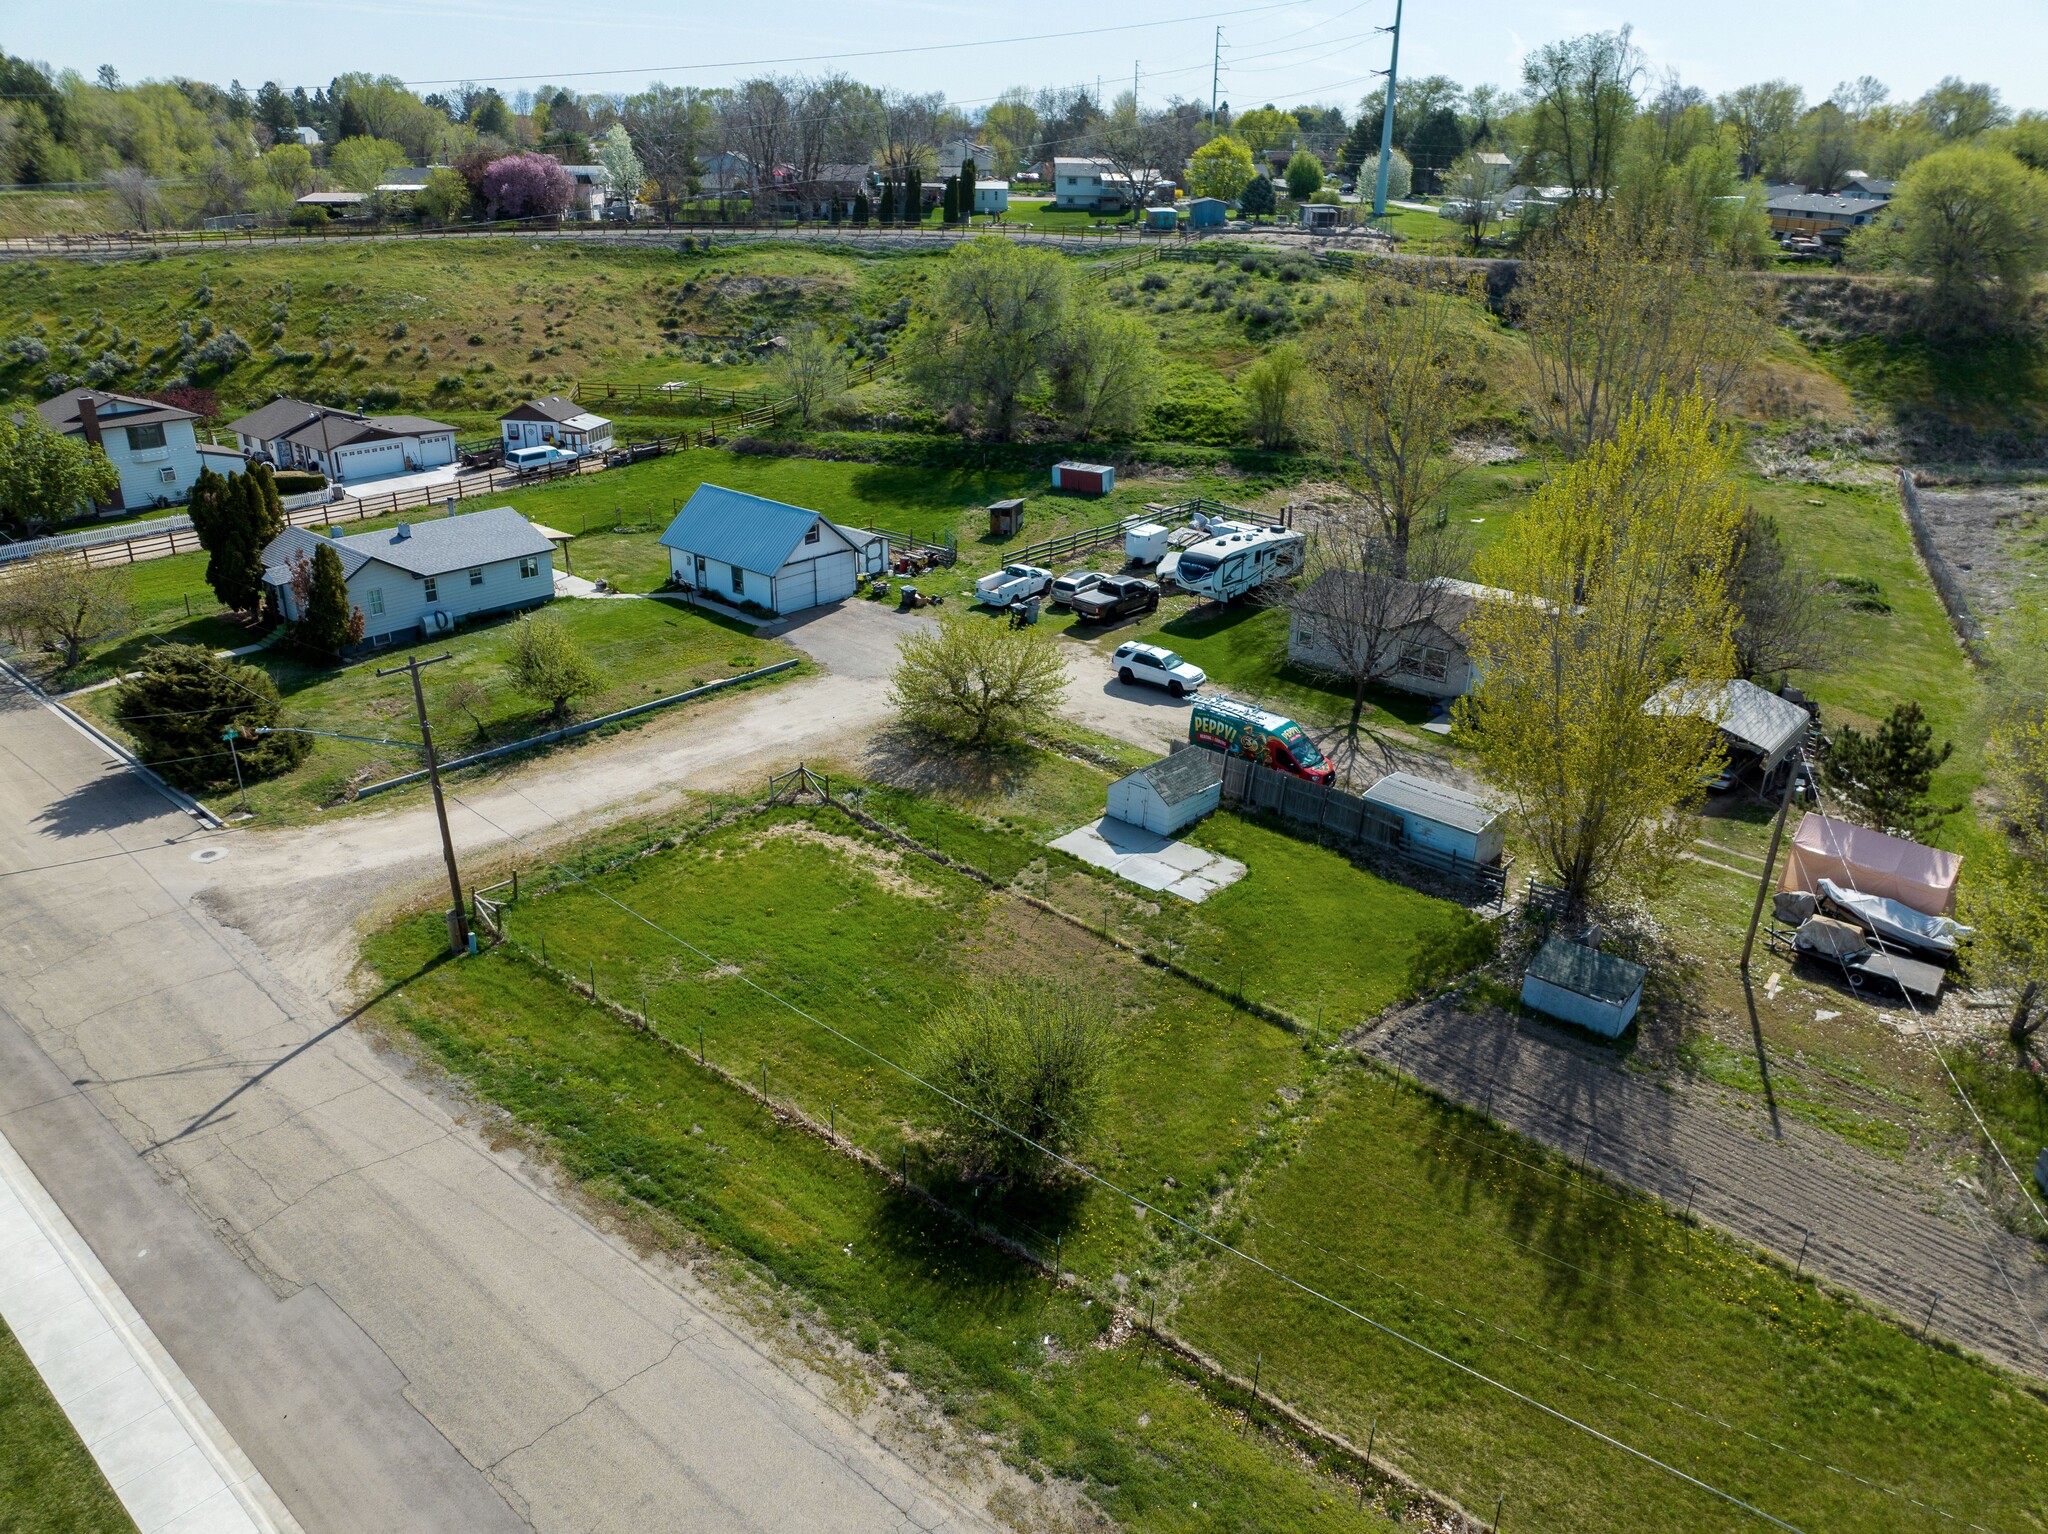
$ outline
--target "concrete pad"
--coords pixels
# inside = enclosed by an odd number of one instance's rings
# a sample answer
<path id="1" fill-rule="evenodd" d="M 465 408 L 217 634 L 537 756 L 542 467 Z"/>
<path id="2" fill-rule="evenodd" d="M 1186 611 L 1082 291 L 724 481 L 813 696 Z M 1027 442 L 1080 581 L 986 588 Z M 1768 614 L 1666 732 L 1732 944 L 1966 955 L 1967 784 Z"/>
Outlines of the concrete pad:
<path id="1" fill-rule="evenodd" d="M 1054 847 L 1150 891 L 1167 893 L 1195 903 L 1242 878 L 1247 871 L 1242 863 L 1106 816 L 1049 843 Z"/>
<path id="2" fill-rule="evenodd" d="M 399 491 L 411 491 L 442 486 L 455 487 L 463 472 L 459 464 L 450 464 L 427 470 L 404 473 L 367 480 L 346 482 L 342 486 L 344 494 L 353 498 L 367 498 Z M 422 513 L 432 515 L 434 508 L 422 508 Z"/>

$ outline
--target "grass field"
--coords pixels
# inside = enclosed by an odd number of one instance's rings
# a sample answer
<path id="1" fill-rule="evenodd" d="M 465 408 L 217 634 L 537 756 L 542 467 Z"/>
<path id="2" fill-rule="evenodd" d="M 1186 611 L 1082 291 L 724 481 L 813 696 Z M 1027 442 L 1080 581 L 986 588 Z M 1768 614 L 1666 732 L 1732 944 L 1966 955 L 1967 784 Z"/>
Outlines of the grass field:
<path id="1" fill-rule="evenodd" d="M 378 680 L 374 672 L 417 653 L 424 659 L 450 652 L 456 659 L 423 674 L 429 710 L 443 756 L 523 738 L 551 727 L 546 705 L 515 691 L 508 680 L 513 618 L 471 627 L 453 637 L 380 652 L 370 659 L 341 669 L 311 666 L 282 647 L 244 658 L 272 675 L 284 699 L 283 724 L 392 740 L 388 746 L 322 738 L 292 772 L 248 785 L 249 807 L 267 821 L 285 822 L 312 814 L 354 786 L 415 769 L 419 754 L 404 743 L 415 738 L 411 695 L 404 679 Z M 568 629 L 606 680 L 603 692 L 577 701 L 576 716 L 588 717 L 794 656 L 785 645 L 756 638 L 745 625 L 659 601 L 618 602 L 562 600 L 547 609 Z M 117 730 L 114 688 L 77 698 L 77 706 Z M 479 685 L 485 697 L 475 718 L 454 702 L 455 689 L 467 681 Z M 233 798 L 231 763 L 222 757 L 211 797 L 223 806 Z"/>
<path id="2" fill-rule="evenodd" d="M 135 1527 L 89 1453 L 6 1324 L 0 1321 L 0 1530 L 21 1534 L 133 1534 Z"/>

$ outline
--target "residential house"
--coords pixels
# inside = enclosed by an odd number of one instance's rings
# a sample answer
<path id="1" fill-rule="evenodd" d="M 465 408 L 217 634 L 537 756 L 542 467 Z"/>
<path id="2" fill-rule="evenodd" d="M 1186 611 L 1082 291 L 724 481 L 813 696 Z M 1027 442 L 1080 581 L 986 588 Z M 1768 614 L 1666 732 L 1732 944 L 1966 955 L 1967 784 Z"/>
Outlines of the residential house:
<path id="1" fill-rule="evenodd" d="M 1342 672 L 1347 669 L 1346 650 L 1358 647 L 1364 630 L 1385 625 L 1391 636 L 1373 635 L 1373 645 L 1385 653 L 1376 679 L 1391 687 L 1433 698 L 1453 699 L 1469 692 L 1479 678 L 1462 633 L 1480 600 L 1509 595 L 1488 587 L 1441 577 L 1427 583 L 1394 581 L 1389 577 L 1332 569 L 1320 576 L 1299 594 L 1290 625 L 1288 651 L 1290 661 L 1308 668 Z"/>
<path id="2" fill-rule="evenodd" d="M 45 425 L 62 435 L 79 437 L 104 451 L 120 478 L 113 498 L 107 505 L 108 510 L 131 510 L 184 501 L 203 466 L 193 423 L 199 418 L 193 412 L 144 398 L 78 387 L 41 403 L 35 408 Z"/>
<path id="3" fill-rule="evenodd" d="M 369 194 L 351 191 L 315 191 L 303 195 L 294 200 L 297 206 L 319 209 L 332 217 L 341 217 L 360 210 L 369 200 Z"/>
<path id="4" fill-rule="evenodd" d="M 534 399 L 507 411 L 499 418 L 504 450 L 509 452 L 517 448 L 553 444 L 579 455 L 606 452 L 613 444 L 612 421 L 585 410 L 579 403 L 556 394 Z"/>
<path id="5" fill-rule="evenodd" d="M 1887 204 L 1888 199 L 1866 196 L 1840 196 L 1798 192 L 1778 195 L 1767 201 L 1766 210 L 1773 233 L 1782 236 L 1800 236 L 1839 240 L 1872 222 Z"/>
<path id="6" fill-rule="evenodd" d="M 1057 210 L 1100 212 L 1119 211 L 1129 208 L 1136 199 L 1130 176 L 1115 169 L 1107 159 L 1059 157 L 1052 161 L 1053 208 Z"/>
<path id="7" fill-rule="evenodd" d="M 570 203 L 562 216 L 567 220 L 588 221 L 601 219 L 604 215 L 607 197 L 605 168 L 601 165 L 563 165 L 569 177 L 572 190 Z"/>
<path id="8" fill-rule="evenodd" d="M 1010 193 L 1010 183 L 1006 180 L 978 180 L 975 184 L 973 212 L 977 214 L 1002 214 L 1008 212 Z"/>
<path id="9" fill-rule="evenodd" d="M 289 398 L 281 398 L 229 424 L 243 453 L 267 459 L 276 469 L 316 471 L 336 482 L 353 482 L 444 466 L 456 460 L 454 427 L 413 415 L 369 416 Z"/>
<path id="10" fill-rule="evenodd" d="M 1889 201 L 1893 196 L 1896 183 L 1890 179 L 1871 176 L 1863 172 L 1852 172 L 1837 194 L 1842 197 L 1853 199 L 1874 199 Z"/>
<path id="11" fill-rule="evenodd" d="M 1474 155 L 1473 160 L 1486 176 L 1486 189 L 1491 193 L 1500 193 L 1508 187 L 1512 179 L 1513 161 L 1507 154 L 1496 151 L 1483 151 Z"/>
<path id="12" fill-rule="evenodd" d="M 479 616 L 537 606 L 553 598 L 552 542 L 512 507 L 504 506 L 358 534 L 323 536 L 306 528 L 290 528 L 263 549 L 264 581 L 276 610 L 289 622 L 302 615 L 292 584 L 296 555 L 311 560 L 322 543 L 340 555 L 351 604 L 364 615 L 364 641 L 379 645 L 441 632 Z"/>
<path id="13" fill-rule="evenodd" d="M 323 141 L 317 129 L 310 126 L 302 125 L 289 130 L 285 138 L 295 139 L 297 143 L 311 150 L 317 150 L 322 146 Z"/>
<path id="14" fill-rule="evenodd" d="M 991 147 L 985 143 L 978 142 L 966 135 L 957 135 L 940 144 L 938 154 L 938 168 L 941 179 L 959 176 L 967 159 L 972 158 L 979 172 L 992 168 L 994 156 Z"/>
<path id="15" fill-rule="evenodd" d="M 718 195 L 728 195 L 747 191 L 752 187 L 754 176 L 752 162 L 748 156 L 737 150 L 725 149 L 702 160 L 703 172 L 699 180 L 701 188 L 706 192 Z"/>
<path id="16" fill-rule="evenodd" d="M 854 596 L 863 551 L 821 513 L 709 484 L 699 485 L 657 541 L 669 550 L 673 580 L 722 602 L 748 604 L 782 615 Z"/>
<path id="17" fill-rule="evenodd" d="M 817 220 L 852 217 L 857 197 L 873 194 L 878 181 L 875 173 L 868 165 L 847 163 L 820 165 L 816 175 L 805 179 L 789 166 L 777 169 L 773 186 L 763 194 L 761 211 L 777 217 Z"/>

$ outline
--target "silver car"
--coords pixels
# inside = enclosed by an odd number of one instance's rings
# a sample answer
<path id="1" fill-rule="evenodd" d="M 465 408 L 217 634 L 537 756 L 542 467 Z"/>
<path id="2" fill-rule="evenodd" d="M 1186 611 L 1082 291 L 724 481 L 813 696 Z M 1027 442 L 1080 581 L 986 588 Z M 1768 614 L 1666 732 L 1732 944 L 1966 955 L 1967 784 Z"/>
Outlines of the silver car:
<path id="1" fill-rule="evenodd" d="M 1049 604 L 1055 606 L 1068 606 L 1075 596 L 1102 584 L 1107 578 L 1104 574 L 1094 571 L 1077 571 L 1061 576 L 1053 582 L 1050 591 Z"/>
<path id="2" fill-rule="evenodd" d="M 1155 645 L 1133 642 L 1120 646 L 1112 656 L 1119 680 L 1128 686 L 1140 682 L 1162 687 L 1175 697 L 1180 697 L 1201 687 L 1208 679 L 1203 671 L 1174 652 Z"/>

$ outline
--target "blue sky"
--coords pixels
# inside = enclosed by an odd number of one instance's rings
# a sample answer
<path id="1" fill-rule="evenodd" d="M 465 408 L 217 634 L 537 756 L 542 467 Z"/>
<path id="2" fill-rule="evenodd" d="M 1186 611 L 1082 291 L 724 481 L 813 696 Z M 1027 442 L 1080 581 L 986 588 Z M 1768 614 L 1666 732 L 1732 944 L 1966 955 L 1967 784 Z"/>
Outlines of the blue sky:
<path id="1" fill-rule="evenodd" d="M 1371 30 L 1391 20 L 1394 0 L 1307 0 L 1252 6 L 1237 0 L 1133 0 L 1118 6 L 1062 0 L 1005 8 L 937 0 L 793 0 L 745 6 L 654 0 L 100 0 L 87 4 L 21 1 L 0 27 L 0 48 L 87 73 L 109 62 L 127 79 L 182 73 L 210 79 L 317 84 L 344 70 L 367 70 L 425 82 L 454 76 L 501 81 L 507 92 L 547 79 L 589 90 L 635 90 L 652 78 L 712 86 L 764 68 L 814 71 L 838 62 L 859 78 L 981 102 L 1012 84 L 1128 84 L 1135 62 L 1145 97 L 1207 96 L 1213 28 L 1224 27 L 1223 98 L 1238 106 L 1324 100 L 1352 106 L 1385 62 L 1385 40 Z M 2048 0 L 1947 0 L 1938 6 L 1897 0 L 1692 0 L 1620 7 L 1485 0 L 1411 0 L 1406 11 L 1402 73 L 1446 73 L 1466 83 L 1514 84 L 1523 52 L 1548 39 L 1630 23 L 1654 63 L 1714 92 L 1773 75 L 1795 79 L 1817 100 L 1839 80 L 1870 73 L 1889 83 L 1895 97 L 1914 97 L 1947 73 L 1992 83 L 2015 105 L 2048 107 Z M 1044 41 L 993 43 L 1027 34 L 1076 33 L 1131 22 L 1164 24 Z M 939 51 L 856 57 L 860 52 L 937 43 L 978 44 Z M 813 54 L 813 62 L 734 67 Z"/>

